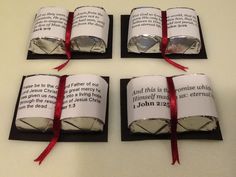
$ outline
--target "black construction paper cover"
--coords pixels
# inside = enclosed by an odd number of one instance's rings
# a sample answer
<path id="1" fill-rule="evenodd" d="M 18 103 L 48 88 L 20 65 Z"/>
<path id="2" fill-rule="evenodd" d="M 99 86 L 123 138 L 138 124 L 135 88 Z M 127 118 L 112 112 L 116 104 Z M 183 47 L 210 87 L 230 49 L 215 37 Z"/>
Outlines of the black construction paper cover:
<path id="1" fill-rule="evenodd" d="M 108 113 L 109 107 L 108 109 L 109 103 L 109 77 L 103 77 L 104 79 L 108 84 L 107 102 L 106 109 L 106 115 L 104 127 L 102 132 L 88 132 L 90 133 L 71 132 L 61 131 L 61 134 L 59 139 L 58 142 L 107 142 L 108 140 Z M 20 94 L 22 89 L 23 82 L 26 77 L 25 75 L 22 80 L 20 90 L 18 95 L 17 102 L 15 108 L 14 115 L 11 127 L 9 138 L 9 140 L 14 140 L 33 141 L 50 141 L 53 136 L 53 132 L 44 132 L 46 133 L 38 132 L 33 132 L 21 131 L 16 128 L 15 121 L 17 113 L 18 106 L 20 98 Z"/>

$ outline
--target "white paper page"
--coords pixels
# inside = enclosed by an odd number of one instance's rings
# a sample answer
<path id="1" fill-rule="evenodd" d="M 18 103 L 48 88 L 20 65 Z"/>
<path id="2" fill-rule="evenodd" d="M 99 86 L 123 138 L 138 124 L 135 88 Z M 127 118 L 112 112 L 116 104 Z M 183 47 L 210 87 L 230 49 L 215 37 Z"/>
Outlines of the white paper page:
<path id="1" fill-rule="evenodd" d="M 127 94 L 128 116 L 128 125 L 129 125 L 134 121 L 142 119 L 155 118 L 157 118 L 170 119 L 170 115 L 169 102 L 167 84 L 166 78 L 162 76 L 142 76 L 144 77 L 140 77 L 130 80 L 130 81 L 127 86 Z"/>
<path id="2" fill-rule="evenodd" d="M 198 24 L 197 16 L 196 12 L 192 9 L 188 8 L 171 8 L 166 11 L 167 13 L 167 24 L 168 34 L 168 38 L 176 36 L 188 36 L 199 39 L 200 41 L 200 36 Z"/>
<path id="3" fill-rule="evenodd" d="M 211 116 L 218 117 L 215 104 L 212 90 L 210 81 L 206 75 L 198 74 L 194 74 L 190 75 L 186 75 L 174 77 L 173 79 L 176 91 L 177 98 L 178 112 L 178 118 L 180 118 L 192 116 L 197 116 L 201 115 L 206 116 Z"/>
<path id="4" fill-rule="evenodd" d="M 100 119 L 104 124 L 105 122 L 106 106 L 108 85 L 106 81 L 102 78 L 100 76 L 92 75 L 75 75 L 67 77 L 66 84 L 65 94 L 61 119 L 77 117 L 92 117 Z"/>
<path id="5" fill-rule="evenodd" d="M 150 7 L 147 7 L 143 8 L 138 8 L 132 11 L 132 12 L 130 15 L 129 25 L 128 36 L 128 41 L 133 37 L 137 36 L 144 35 L 162 36 L 162 23 L 161 10 L 157 8 Z"/>
<path id="6" fill-rule="evenodd" d="M 75 10 L 74 13 L 73 23 L 71 35 L 71 39 L 78 36 L 93 36 L 99 38 L 101 38 L 105 43 L 107 45 L 108 36 L 109 22 L 109 18 L 106 12 L 102 9 L 98 7 L 94 7 L 88 6 L 90 7 L 85 6 L 87 7 L 80 7 Z"/>
<path id="7" fill-rule="evenodd" d="M 57 7 L 42 7 L 37 13 L 37 15 L 34 22 L 32 34 L 31 39 L 38 38 L 42 38 L 47 37 L 60 39 L 65 40 L 65 36 L 67 23 L 69 11 L 63 8 Z"/>
<path id="8" fill-rule="evenodd" d="M 59 78 L 55 76 L 40 75 L 36 75 L 36 76 L 27 77 L 24 81 L 21 92 L 17 115 L 16 119 L 23 118 L 31 118 L 37 117 L 48 118 L 53 119 L 54 117 L 55 102 L 56 102 L 58 83 L 59 85 Z"/>

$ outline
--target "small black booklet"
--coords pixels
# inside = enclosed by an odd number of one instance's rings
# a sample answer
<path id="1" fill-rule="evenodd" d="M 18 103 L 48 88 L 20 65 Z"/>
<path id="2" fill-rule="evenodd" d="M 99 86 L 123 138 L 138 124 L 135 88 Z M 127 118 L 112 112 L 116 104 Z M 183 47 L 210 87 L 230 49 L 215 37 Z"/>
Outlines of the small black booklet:
<path id="1" fill-rule="evenodd" d="M 124 141 L 148 140 L 161 139 L 170 139 L 171 134 L 170 131 L 170 112 L 168 91 L 166 78 L 162 76 L 144 76 L 130 79 L 121 79 L 120 82 L 121 116 L 121 140 Z M 175 84 L 177 99 L 178 116 L 177 135 L 178 139 L 196 139 L 219 140 L 223 140 L 221 133 L 212 91 L 209 80 L 205 75 L 199 74 L 194 74 L 192 75 L 186 75 L 174 76 L 173 80 Z"/>
<path id="2" fill-rule="evenodd" d="M 138 8 L 135 8 L 132 10 L 130 15 L 121 15 L 121 58 L 152 58 L 154 59 L 163 58 L 160 50 L 162 35 L 162 12 L 160 9 L 153 7 L 142 7 Z M 206 51 L 201 27 L 199 18 L 194 10 L 190 8 L 171 8 L 166 10 L 167 14 L 167 19 L 168 43 L 166 56 L 170 57 L 172 59 L 207 59 L 207 55 Z"/>
<path id="3" fill-rule="evenodd" d="M 81 75 L 73 75 L 67 76 L 66 81 L 64 98 L 61 117 L 61 125 L 62 123 L 60 139 L 57 141 L 62 142 L 108 142 L 108 116 L 109 94 L 109 77 L 102 77 L 94 75 Z M 57 92 L 60 76 L 52 75 L 32 75 L 23 77 L 17 101 L 9 137 L 10 140 L 43 141 L 50 141 L 53 136 L 52 129 Z"/>

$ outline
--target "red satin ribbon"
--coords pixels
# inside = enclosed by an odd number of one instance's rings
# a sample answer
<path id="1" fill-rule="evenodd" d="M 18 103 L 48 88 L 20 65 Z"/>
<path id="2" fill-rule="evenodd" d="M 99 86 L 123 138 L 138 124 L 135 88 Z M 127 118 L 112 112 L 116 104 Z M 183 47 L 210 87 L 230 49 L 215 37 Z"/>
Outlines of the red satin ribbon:
<path id="1" fill-rule="evenodd" d="M 50 152 L 53 148 L 57 142 L 60 136 L 61 126 L 61 119 L 60 121 L 64 96 L 65 85 L 66 79 L 67 76 L 65 75 L 60 77 L 60 81 L 59 83 L 57 97 L 55 105 L 54 117 L 53 124 L 53 137 L 48 145 L 42 153 L 33 161 L 38 162 L 39 162 L 39 166 L 45 158 Z"/>
<path id="2" fill-rule="evenodd" d="M 71 44 L 70 40 L 72 27 L 73 21 L 73 17 L 74 13 L 73 12 L 69 12 L 67 24 L 66 30 L 65 43 L 65 50 L 67 58 L 67 61 L 64 63 L 54 68 L 55 69 L 57 69 L 59 71 L 65 67 L 69 62 L 71 58 L 71 54 L 70 45 Z"/>
<path id="3" fill-rule="evenodd" d="M 172 77 L 167 77 L 167 81 L 170 104 L 171 120 L 171 141 L 172 159 L 172 165 L 174 165 L 176 161 L 180 164 L 178 151 L 177 136 L 177 100 L 175 88 Z"/>
<path id="4" fill-rule="evenodd" d="M 189 68 L 184 66 L 183 66 L 175 62 L 166 56 L 166 50 L 168 43 L 167 27 L 167 20 L 166 11 L 162 11 L 162 34 L 161 49 L 162 57 L 170 64 L 176 67 L 177 68 L 182 70 L 185 71 Z"/>

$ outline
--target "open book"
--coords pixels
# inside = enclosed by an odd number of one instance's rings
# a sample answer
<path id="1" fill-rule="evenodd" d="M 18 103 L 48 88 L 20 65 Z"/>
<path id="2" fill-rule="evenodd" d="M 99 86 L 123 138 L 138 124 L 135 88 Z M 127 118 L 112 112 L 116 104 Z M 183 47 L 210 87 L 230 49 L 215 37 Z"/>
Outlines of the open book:
<path id="1" fill-rule="evenodd" d="M 84 132 L 103 131 L 104 125 L 106 123 L 107 115 L 108 84 L 108 80 L 99 76 L 93 75 L 71 75 L 66 78 L 64 99 L 63 101 L 61 117 L 61 129 L 65 131 L 80 131 Z M 44 132 L 52 129 L 56 101 L 60 77 L 55 75 L 32 75 L 24 77 L 16 111 L 15 125 L 19 130 L 34 131 L 39 131 Z"/>
<path id="2" fill-rule="evenodd" d="M 75 9 L 74 13 L 69 13 L 68 9 L 57 7 L 44 7 L 40 9 L 37 13 L 33 26 L 32 34 L 30 42 L 29 50 L 37 54 L 65 54 L 65 46 L 68 41 L 66 41 L 66 37 L 70 36 L 70 47 L 72 51 L 104 53 L 108 45 L 109 17 L 104 9 L 100 7 L 90 6 L 82 6 Z M 71 27 L 68 30 L 68 24 Z"/>
<path id="3" fill-rule="evenodd" d="M 162 40 L 163 35 L 163 30 L 167 32 L 168 43 L 166 53 L 185 54 L 198 54 L 200 51 L 202 45 L 201 42 L 199 27 L 197 14 L 194 9 L 183 7 L 170 8 L 166 10 L 166 20 L 163 16 L 163 12 L 159 8 L 151 7 L 140 7 L 138 8 L 134 8 L 131 12 L 129 20 L 128 35 L 127 47 L 129 52 L 140 53 L 159 53 L 161 52 L 160 48 Z M 163 20 L 165 20 L 167 24 L 163 27 Z"/>
<path id="4" fill-rule="evenodd" d="M 125 123 L 131 134 L 151 134 L 153 135 L 170 134 L 170 122 L 171 118 L 169 96 L 166 76 L 143 76 L 127 80 L 121 80 L 121 102 L 122 122 Z M 214 131 L 219 128 L 218 121 L 218 116 L 215 104 L 215 102 L 211 85 L 209 78 L 203 74 L 192 74 L 188 75 L 181 75 L 172 77 L 175 86 L 177 101 L 177 120 L 178 118 L 177 129 L 177 133 L 192 132 L 209 132 Z"/>

